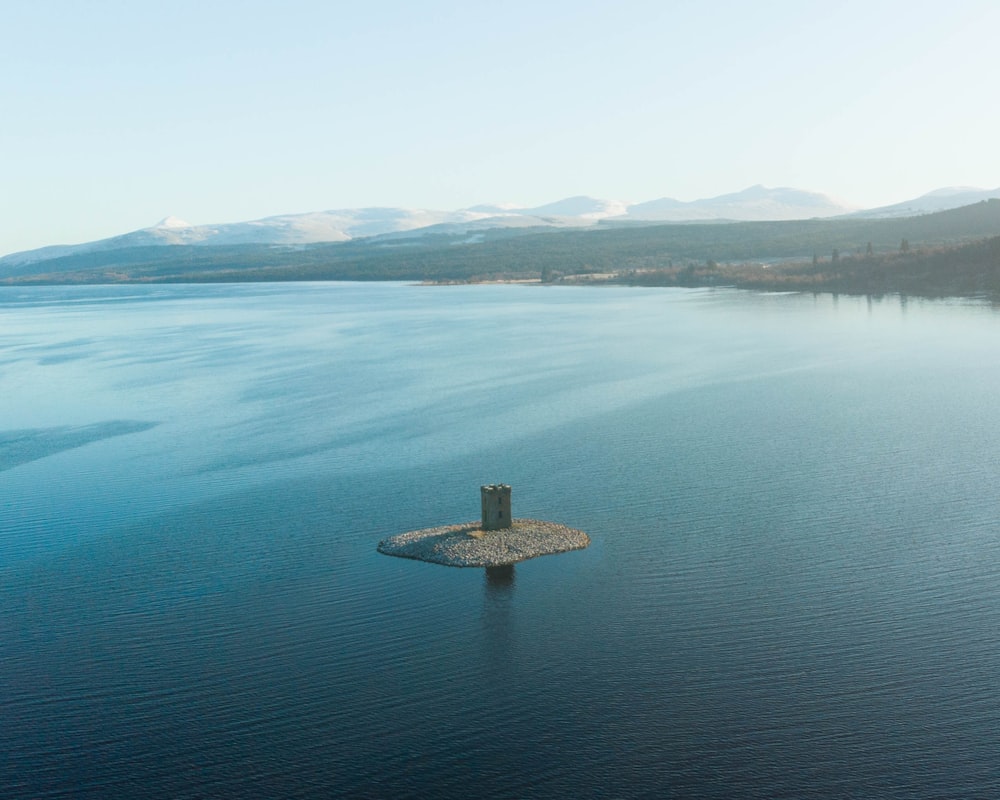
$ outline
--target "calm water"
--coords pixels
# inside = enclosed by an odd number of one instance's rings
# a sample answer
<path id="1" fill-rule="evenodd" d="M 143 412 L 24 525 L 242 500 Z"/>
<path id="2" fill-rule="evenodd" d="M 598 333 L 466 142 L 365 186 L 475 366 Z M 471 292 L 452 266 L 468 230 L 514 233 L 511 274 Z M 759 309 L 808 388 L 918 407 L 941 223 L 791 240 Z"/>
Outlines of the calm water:
<path id="1" fill-rule="evenodd" d="M 1000 797 L 1000 315 L 984 305 L 709 291 L 319 284 L 309 285 L 1 289 L 0 309 L 0 797 L 437 797 L 921 798 Z M 379 538 L 410 529 L 476 519 L 480 483 L 511 482 L 516 516 L 548 518 L 590 532 L 590 549 L 519 564 L 507 577 L 388 558 L 374 550 Z"/>

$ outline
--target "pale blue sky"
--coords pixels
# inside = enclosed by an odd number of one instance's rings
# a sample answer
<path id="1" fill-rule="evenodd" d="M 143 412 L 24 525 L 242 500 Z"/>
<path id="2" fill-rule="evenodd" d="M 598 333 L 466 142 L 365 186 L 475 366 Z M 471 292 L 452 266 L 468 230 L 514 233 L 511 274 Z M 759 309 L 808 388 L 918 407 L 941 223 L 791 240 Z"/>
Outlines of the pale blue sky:
<path id="1" fill-rule="evenodd" d="M 757 183 L 817 190 L 866 207 L 896 202 L 946 185 L 1000 186 L 1000 109 L 998 104 L 1000 4 L 993 0 L 840 0 L 836 2 L 684 2 L 633 0 L 611 2 L 410 2 L 118 0 L 0 0 L 0 254 L 44 245 L 91 240 L 154 224 L 169 214 L 197 223 L 241 221 L 275 214 L 377 205 L 452 209 L 489 201 L 535 205 L 578 194 L 640 202 L 666 196 L 689 200 L 731 192 Z"/>

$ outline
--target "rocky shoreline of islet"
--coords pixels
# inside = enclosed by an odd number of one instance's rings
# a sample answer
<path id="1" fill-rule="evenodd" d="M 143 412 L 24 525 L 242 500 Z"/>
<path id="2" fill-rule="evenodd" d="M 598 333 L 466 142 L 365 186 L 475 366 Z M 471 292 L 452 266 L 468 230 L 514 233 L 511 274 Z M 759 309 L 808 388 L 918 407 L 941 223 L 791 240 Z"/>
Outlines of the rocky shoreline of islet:
<path id="1" fill-rule="evenodd" d="M 529 519 L 513 519 L 511 527 L 495 530 L 484 530 L 479 522 L 474 522 L 423 529 L 393 536 L 381 541 L 377 550 L 383 554 L 457 567 L 493 567 L 516 563 L 540 556 L 561 553 L 585 548 L 591 543 L 587 533 L 555 523 Z"/>

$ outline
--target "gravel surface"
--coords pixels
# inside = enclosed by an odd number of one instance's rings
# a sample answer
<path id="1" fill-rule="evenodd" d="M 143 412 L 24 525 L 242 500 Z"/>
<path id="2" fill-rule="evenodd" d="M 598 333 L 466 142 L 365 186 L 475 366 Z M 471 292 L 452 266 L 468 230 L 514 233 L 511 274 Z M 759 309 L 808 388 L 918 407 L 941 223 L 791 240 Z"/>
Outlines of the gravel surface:
<path id="1" fill-rule="evenodd" d="M 511 564 L 539 556 L 586 548 L 591 541 L 586 533 L 554 523 L 528 519 L 514 519 L 511 528 L 491 531 L 484 531 L 477 522 L 431 528 L 399 534 L 381 541 L 377 550 L 384 554 L 458 567 L 487 567 Z"/>

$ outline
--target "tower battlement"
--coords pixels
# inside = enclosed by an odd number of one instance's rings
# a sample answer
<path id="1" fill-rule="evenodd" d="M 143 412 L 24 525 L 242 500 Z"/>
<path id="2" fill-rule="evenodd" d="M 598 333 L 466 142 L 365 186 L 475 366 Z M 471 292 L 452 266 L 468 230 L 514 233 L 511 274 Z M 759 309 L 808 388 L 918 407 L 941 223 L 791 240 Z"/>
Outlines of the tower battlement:
<path id="1" fill-rule="evenodd" d="M 511 485 L 499 484 L 481 486 L 482 522 L 482 529 L 487 531 L 506 529 L 512 527 L 511 498 Z"/>

